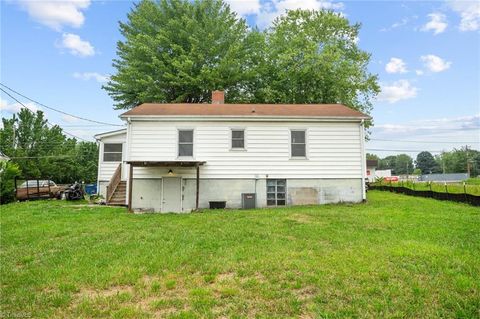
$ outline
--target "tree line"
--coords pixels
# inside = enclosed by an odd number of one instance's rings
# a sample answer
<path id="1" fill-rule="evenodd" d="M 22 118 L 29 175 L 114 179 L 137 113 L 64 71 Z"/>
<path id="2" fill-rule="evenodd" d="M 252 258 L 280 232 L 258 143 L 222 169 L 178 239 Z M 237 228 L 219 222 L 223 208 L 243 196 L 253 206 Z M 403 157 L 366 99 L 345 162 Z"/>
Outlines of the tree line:
<path id="1" fill-rule="evenodd" d="M 69 138 L 63 132 L 62 128 L 57 125 L 49 125 L 42 111 L 33 112 L 24 108 L 11 118 L 2 118 L 3 128 L 0 129 L 0 151 L 11 159 L 7 162 L 2 162 L 0 173 L 2 188 L 2 202 L 6 201 L 13 185 L 12 180 L 14 176 L 31 179 L 50 179 L 57 183 L 71 183 L 75 181 L 95 182 L 97 178 L 98 152 L 97 143 L 80 141 L 75 138 Z"/>
<path id="2" fill-rule="evenodd" d="M 161 1 L 143 0 L 133 6 L 126 22 L 120 22 L 120 29 L 123 39 L 117 43 L 117 58 L 112 62 L 116 72 L 104 87 L 114 101 L 116 109 L 128 109 L 146 102 L 168 103 L 173 102 L 203 103 L 211 101 L 211 90 L 220 89 L 226 91 L 226 103 L 340 103 L 368 114 L 372 108 L 372 100 L 379 92 L 378 77 L 369 73 L 367 68 L 371 55 L 357 46 L 360 24 L 350 24 L 345 16 L 330 11 L 292 10 L 276 19 L 270 27 L 264 30 L 249 27 L 244 19 L 239 18 L 222 0 L 181 0 Z"/>
<path id="3" fill-rule="evenodd" d="M 474 150 L 466 146 L 450 151 L 445 151 L 438 155 L 433 156 L 430 152 L 426 151 L 421 152 L 417 155 L 415 160 L 407 154 L 391 155 L 384 158 L 380 158 L 376 155 L 372 154 L 367 154 L 367 159 L 371 159 L 378 160 L 378 170 L 391 169 L 393 175 L 420 174 L 447 173 L 470 173 L 471 178 L 480 175 L 480 151 Z"/>

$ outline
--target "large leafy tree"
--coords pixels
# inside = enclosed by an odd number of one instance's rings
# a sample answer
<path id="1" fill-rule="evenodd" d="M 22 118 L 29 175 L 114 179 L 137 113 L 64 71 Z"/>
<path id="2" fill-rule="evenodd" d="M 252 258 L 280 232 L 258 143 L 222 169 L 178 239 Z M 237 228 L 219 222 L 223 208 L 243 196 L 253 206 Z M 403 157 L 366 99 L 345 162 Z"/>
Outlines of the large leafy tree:
<path id="1" fill-rule="evenodd" d="M 113 60 L 116 72 L 104 87 L 115 101 L 118 109 L 130 108 L 144 102 L 209 102 L 212 89 L 226 89 L 226 99 L 230 102 L 275 103 L 342 103 L 350 107 L 369 113 L 372 107 L 371 100 L 379 91 L 376 76 L 370 74 L 367 69 L 370 58 L 369 54 L 359 49 L 357 42 L 360 24 L 350 25 L 345 17 L 329 11 L 293 10 L 276 20 L 271 28 L 264 31 L 248 29 L 245 21 L 240 19 L 220 0 L 158 0 L 144 0 L 137 4 L 128 16 L 128 21 L 120 24 L 120 30 L 125 39 L 119 42 L 117 48 L 117 59 Z"/>
<path id="2" fill-rule="evenodd" d="M 118 58 L 113 61 L 117 71 L 105 87 L 116 103 L 117 108 L 130 108 L 144 102 L 209 102 L 212 89 L 227 89 L 230 97 L 237 96 L 248 77 L 246 57 L 251 41 L 247 41 L 248 35 L 246 23 L 238 18 L 222 1 L 216 0 L 191 1 L 183 0 L 144 0 L 137 4 L 128 16 L 128 22 L 120 24 L 120 30 L 125 39 L 118 42 L 117 49 Z"/>
<path id="3" fill-rule="evenodd" d="M 422 151 L 424 152 L 421 152 L 417 155 L 415 163 L 416 163 L 416 168 L 420 169 L 421 173 L 425 174 L 429 174 L 438 172 L 439 168 L 437 163 L 435 159 L 431 153 L 427 151 Z"/>
<path id="4" fill-rule="evenodd" d="M 348 20 L 339 14 L 328 11 L 293 10 L 277 19 L 267 34 L 267 73 L 263 74 L 264 86 L 260 88 L 262 92 L 260 99 L 265 102 L 284 103 L 342 103 L 353 108 L 369 113 L 372 107 L 371 100 L 379 91 L 376 76 L 370 74 L 367 69 L 371 55 L 359 49 L 357 42 L 360 26 L 359 24 L 350 25 Z"/>

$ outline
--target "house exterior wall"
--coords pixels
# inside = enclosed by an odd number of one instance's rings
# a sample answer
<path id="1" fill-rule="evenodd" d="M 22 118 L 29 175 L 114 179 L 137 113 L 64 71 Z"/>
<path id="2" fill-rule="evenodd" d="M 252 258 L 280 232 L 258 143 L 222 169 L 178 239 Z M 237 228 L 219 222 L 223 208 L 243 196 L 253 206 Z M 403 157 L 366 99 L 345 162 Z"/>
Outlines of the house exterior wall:
<path id="1" fill-rule="evenodd" d="M 257 207 L 267 207 L 266 179 L 287 179 L 287 205 L 300 205 L 345 202 L 359 202 L 365 198 L 363 185 L 366 169 L 364 162 L 363 127 L 359 121 L 344 122 L 324 121 L 203 121 L 141 120 L 129 119 L 126 133 L 100 138 L 99 170 L 98 177 L 100 194 L 105 195 L 106 186 L 119 163 L 103 162 L 103 144 L 108 143 L 123 143 L 123 161 L 166 161 L 193 160 L 206 162 L 200 169 L 199 208 L 209 208 L 209 201 L 226 201 L 228 208 L 241 208 L 241 193 L 256 193 L 257 198 L 256 203 Z M 162 211 L 162 177 L 175 176 L 182 178 L 182 212 L 189 212 L 195 208 L 196 196 L 196 168 L 165 167 L 134 167 L 133 174 L 132 208 L 136 210 Z M 178 133 L 179 129 L 194 129 L 193 157 L 178 158 Z M 291 130 L 306 130 L 306 158 L 292 158 L 290 147 Z M 245 150 L 231 150 L 231 129 L 245 129 Z M 128 178 L 129 167 L 124 163 L 122 176 L 124 180 Z"/>
<path id="2" fill-rule="evenodd" d="M 201 178 L 238 179 L 269 178 L 322 178 L 341 179 L 362 178 L 362 155 L 361 130 L 359 122 L 242 122 L 194 122 L 132 121 L 128 129 L 128 161 L 161 161 L 188 160 L 207 161 L 201 169 Z M 307 155 L 305 159 L 290 158 L 290 134 L 291 130 L 305 130 L 307 143 L 306 149 Z M 178 158 L 178 129 L 194 129 L 194 156 L 187 158 Z M 233 128 L 245 128 L 245 150 L 231 150 L 231 132 Z M 135 178 L 161 178 L 163 172 L 154 168 L 144 168 L 136 167 L 133 174 Z M 195 178 L 195 172 L 191 169 L 173 169 L 186 178 Z"/>
<path id="3" fill-rule="evenodd" d="M 118 166 L 122 162 L 103 162 L 104 144 L 113 143 L 122 143 L 122 156 L 123 160 L 126 160 L 127 156 L 126 152 L 127 148 L 126 142 L 126 138 L 127 132 L 114 135 L 100 138 L 99 141 L 99 156 L 98 169 L 97 184 L 98 191 L 100 195 L 105 196 L 106 192 L 106 187 Z M 125 165 L 122 165 L 122 179 L 125 180 L 126 176 L 126 172 Z"/>
<path id="4" fill-rule="evenodd" d="M 287 179 L 287 205 L 305 205 L 350 202 L 362 202 L 362 188 L 361 179 Z M 263 208 L 267 207 L 266 184 L 266 179 L 201 179 L 199 191 L 199 208 L 209 208 L 209 201 L 225 201 L 227 208 L 237 209 L 242 207 L 241 193 L 256 193 L 256 207 Z M 162 211 L 162 179 L 133 179 L 132 209 L 136 210 L 142 210 L 158 212 Z M 195 209 L 196 191 L 196 180 L 191 178 L 183 178 L 182 183 L 182 212 L 189 212 Z"/>

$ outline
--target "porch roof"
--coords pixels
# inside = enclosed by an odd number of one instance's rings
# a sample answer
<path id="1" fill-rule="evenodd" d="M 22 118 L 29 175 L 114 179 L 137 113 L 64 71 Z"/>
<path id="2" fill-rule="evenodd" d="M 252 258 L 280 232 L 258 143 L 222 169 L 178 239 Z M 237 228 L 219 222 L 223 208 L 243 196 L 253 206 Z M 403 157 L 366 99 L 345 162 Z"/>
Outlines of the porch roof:
<path id="1" fill-rule="evenodd" d="M 203 161 L 126 161 L 126 163 L 136 167 L 198 167 L 203 165 L 207 162 Z"/>

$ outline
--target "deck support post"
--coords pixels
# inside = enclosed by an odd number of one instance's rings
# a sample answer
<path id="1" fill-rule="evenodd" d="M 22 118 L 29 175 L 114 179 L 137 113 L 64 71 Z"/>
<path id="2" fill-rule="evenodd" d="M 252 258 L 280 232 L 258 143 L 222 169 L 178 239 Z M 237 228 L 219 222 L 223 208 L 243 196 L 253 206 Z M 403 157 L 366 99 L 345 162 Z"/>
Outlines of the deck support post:
<path id="1" fill-rule="evenodd" d="M 129 166 L 128 185 L 128 211 L 131 212 L 132 212 L 132 195 L 133 177 L 133 166 L 131 163 Z"/>
<path id="2" fill-rule="evenodd" d="M 198 164 L 196 167 L 196 204 L 195 209 L 198 210 L 199 206 L 199 182 L 200 168 Z"/>

